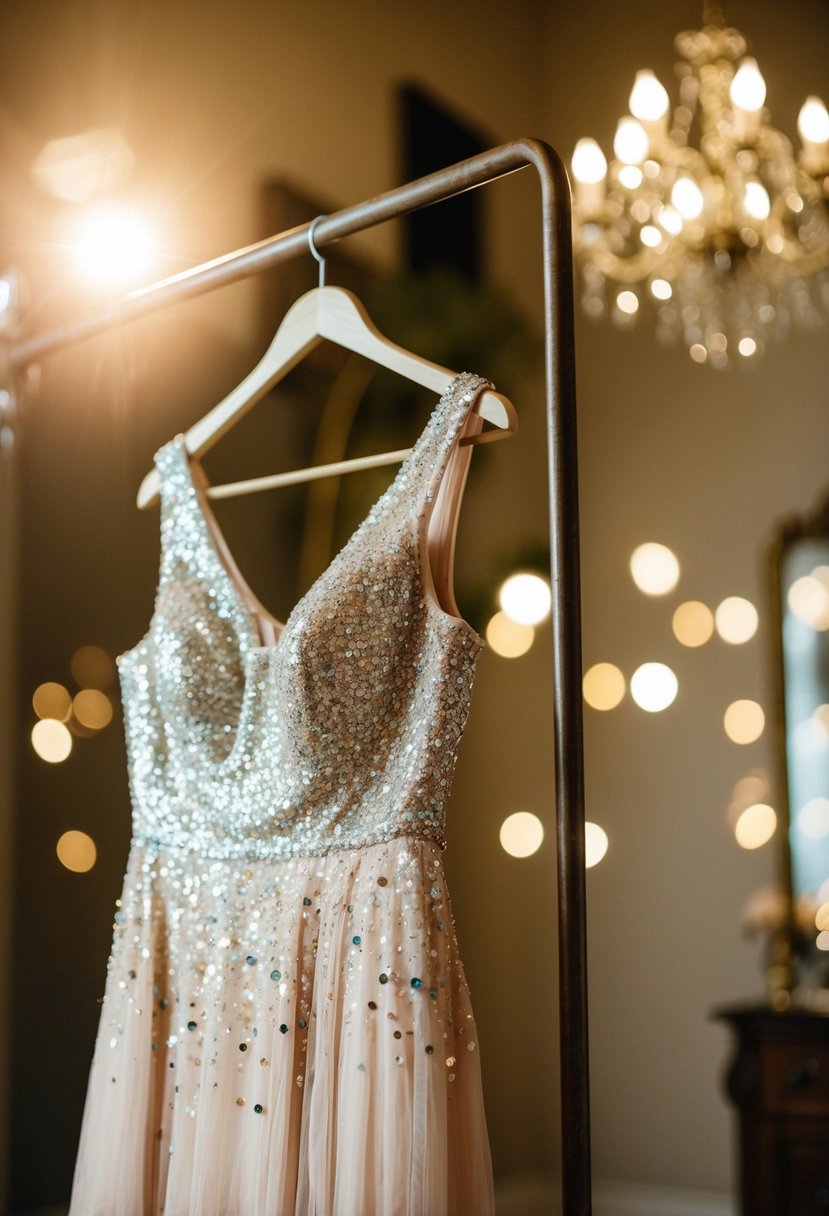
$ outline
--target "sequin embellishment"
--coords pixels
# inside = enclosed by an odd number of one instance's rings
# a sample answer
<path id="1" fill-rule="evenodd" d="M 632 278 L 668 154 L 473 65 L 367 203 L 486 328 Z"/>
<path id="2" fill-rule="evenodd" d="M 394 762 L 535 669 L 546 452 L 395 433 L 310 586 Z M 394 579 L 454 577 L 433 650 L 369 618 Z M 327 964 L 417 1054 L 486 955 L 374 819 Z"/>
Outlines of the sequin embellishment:
<path id="1" fill-rule="evenodd" d="M 133 818 L 133 842 L 118 909 L 69 1216 L 124 1207 L 161 1210 L 168 1195 L 189 1210 L 234 1179 L 224 1205 L 252 1216 L 295 1209 L 299 1184 L 309 1211 L 386 1212 L 388 1195 L 418 1194 L 418 1212 L 446 1210 L 447 1194 L 429 1191 L 441 1177 L 482 1216 L 494 1211 L 475 1028 L 442 871 L 445 810 L 482 641 L 466 623 L 439 607 L 432 590 L 426 543 L 428 520 L 466 420 L 486 381 L 464 373 L 452 381 L 400 472 L 331 564 L 296 605 L 272 643 L 262 645 L 259 619 L 207 505 L 203 473 L 179 436 L 156 453 L 161 489 L 161 570 L 152 621 L 145 637 L 119 659 Z M 336 1158 L 357 1162 L 368 1152 L 384 1193 L 341 1202 L 328 1166 Z M 155 1159 L 118 1163 L 109 1185 L 100 1168 L 128 1142 Z M 152 1179 L 153 1193 L 123 1195 L 124 1178 Z M 459 1178 L 467 1157 L 455 1145 L 467 1145 L 477 1163 L 474 1178 Z M 146 1095 L 146 1129 L 125 1095 Z M 208 1183 L 194 1172 L 194 1144 L 202 1170 L 219 1170 Z M 338 1128 L 334 1153 L 319 1129 Z"/>

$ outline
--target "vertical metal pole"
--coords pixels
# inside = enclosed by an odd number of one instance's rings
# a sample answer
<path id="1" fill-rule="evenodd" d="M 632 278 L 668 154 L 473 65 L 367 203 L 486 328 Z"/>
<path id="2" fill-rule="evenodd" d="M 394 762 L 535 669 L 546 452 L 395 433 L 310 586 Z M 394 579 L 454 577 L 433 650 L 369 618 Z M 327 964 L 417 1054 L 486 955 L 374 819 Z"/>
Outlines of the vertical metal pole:
<path id="1" fill-rule="evenodd" d="M 561 160 L 547 145 L 534 145 L 532 158 L 540 174 L 542 187 L 547 404 L 556 770 L 562 1144 L 562 1192 L 564 1216 L 589 1216 L 592 1210 L 590 1140 L 583 744 L 577 429 L 570 186 Z"/>

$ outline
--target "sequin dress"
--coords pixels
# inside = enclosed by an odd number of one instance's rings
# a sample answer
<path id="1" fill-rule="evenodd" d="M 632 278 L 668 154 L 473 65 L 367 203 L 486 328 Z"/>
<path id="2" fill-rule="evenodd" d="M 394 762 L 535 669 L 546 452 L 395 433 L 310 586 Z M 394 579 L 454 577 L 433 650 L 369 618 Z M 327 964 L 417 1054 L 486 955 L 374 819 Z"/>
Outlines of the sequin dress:
<path id="1" fill-rule="evenodd" d="M 444 812 L 482 641 L 465 622 L 438 606 L 427 556 L 427 529 L 463 459 L 457 441 L 486 382 L 464 373 L 445 392 L 414 449 L 372 511 L 281 627 L 257 604 L 233 563 L 204 494 L 204 473 L 177 436 L 155 456 L 161 482 L 161 570 L 152 623 L 144 639 L 119 659 L 134 831 L 114 932 L 77 1159 L 70 1212 L 74 1216 L 485 1216 L 494 1211 L 476 1032 L 442 866 Z"/>

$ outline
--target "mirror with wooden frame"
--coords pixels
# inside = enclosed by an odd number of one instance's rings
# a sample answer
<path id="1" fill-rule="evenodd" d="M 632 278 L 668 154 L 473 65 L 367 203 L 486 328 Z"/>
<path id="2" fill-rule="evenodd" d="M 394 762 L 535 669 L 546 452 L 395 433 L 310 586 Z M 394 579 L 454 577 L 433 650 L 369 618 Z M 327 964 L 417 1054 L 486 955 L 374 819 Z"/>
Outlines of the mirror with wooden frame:
<path id="1" fill-rule="evenodd" d="M 777 530 L 770 552 L 770 565 L 777 704 L 776 735 L 782 876 L 787 908 L 782 947 L 774 961 L 781 973 L 770 977 L 770 988 L 829 989 L 829 495 L 812 515 L 786 518 Z"/>

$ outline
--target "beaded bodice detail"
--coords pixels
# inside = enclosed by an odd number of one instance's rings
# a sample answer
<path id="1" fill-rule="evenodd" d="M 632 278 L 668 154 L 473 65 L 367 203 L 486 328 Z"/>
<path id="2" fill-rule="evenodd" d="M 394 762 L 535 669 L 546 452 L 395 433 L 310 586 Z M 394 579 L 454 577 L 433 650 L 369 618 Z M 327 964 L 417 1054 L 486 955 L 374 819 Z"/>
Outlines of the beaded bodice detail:
<path id="1" fill-rule="evenodd" d="M 294 608 L 273 645 L 261 646 L 257 617 L 222 551 L 182 436 L 177 436 L 155 455 L 161 483 L 161 569 L 152 622 L 146 636 L 119 660 L 135 837 L 212 857 L 264 859 L 315 855 L 412 834 L 444 843 L 444 808 L 467 715 L 475 666 L 482 642 L 465 622 L 441 609 L 434 595 L 426 550 L 428 522 L 447 464 L 473 405 L 488 382 L 464 372 L 453 380 L 395 479 L 335 559 Z"/>

